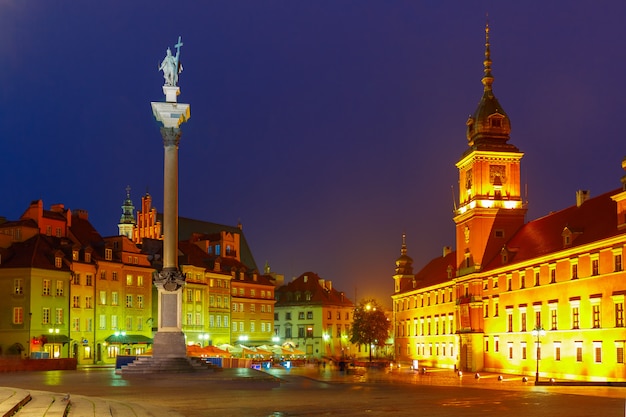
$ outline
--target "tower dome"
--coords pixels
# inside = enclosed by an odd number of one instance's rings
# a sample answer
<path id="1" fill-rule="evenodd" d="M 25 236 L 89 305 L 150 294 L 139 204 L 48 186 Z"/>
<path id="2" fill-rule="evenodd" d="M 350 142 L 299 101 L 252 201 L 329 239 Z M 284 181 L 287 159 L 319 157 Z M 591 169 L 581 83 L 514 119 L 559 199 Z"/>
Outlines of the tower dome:
<path id="1" fill-rule="evenodd" d="M 122 210 L 122 214 L 120 220 L 120 224 L 135 224 L 136 222 L 134 216 L 134 210 L 135 208 L 131 199 L 130 194 L 130 190 L 131 192 L 130 186 L 126 186 L 126 198 L 122 206 L 121 205 Z"/>
<path id="2" fill-rule="evenodd" d="M 407 255 L 406 238 L 406 234 L 402 234 L 402 240 L 401 255 L 396 261 L 396 275 L 412 275 L 413 271 L 412 267 L 413 259 Z"/>
<path id="3" fill-rule="evenodd" d="M 130 195 L 130 186 L 127 186 L 126 191 L 126 198 L 122 206 L 122 214 L 119 221 L 118 226 L 119 236 L 126 236 L 132 240 L 133 236 L 133 230 L 136 224 L 136 221 L 134 217 L 134 210 L 135 208 L 132 202 Z"/>
<path id="4" fill-rule="evenodd" d="M 491 63 L 489 33 L 489 25 L 487 24 L 485 28 L 486 39 L 485 48 L 484 75 L 482 79 L 483 89 L 483 95 L 476 110 L 468 119 L 466 123 L 467 127 L 466 134 L 468 142 L 470 147 L 483 147 L 504 146 L 510 137 L 511 127 L 510 119 L 493 93 L 492 86 L 494 78 L 491 72 Z"/>

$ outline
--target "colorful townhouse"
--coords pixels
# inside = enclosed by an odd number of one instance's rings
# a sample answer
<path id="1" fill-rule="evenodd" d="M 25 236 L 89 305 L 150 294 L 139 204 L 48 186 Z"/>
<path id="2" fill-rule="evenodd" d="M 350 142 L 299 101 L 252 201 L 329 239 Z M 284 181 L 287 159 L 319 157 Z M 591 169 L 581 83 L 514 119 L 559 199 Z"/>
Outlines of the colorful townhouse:
<path id="1" fill-rule="evenodd" d="M 366 351 L 350 343 L 350 330 L 353 318 L 354 305 L 352 301 L 347 298 L 344 293 L 333 288 L 332 281 L 323 279 L 313 272 L 307 272 L 288 283 L 276 289 L 276 299 L 274 321 L 274 331 L 281 344 L 288 343 L 306 354 L 307 358 L 328 359 L 336 359 L 366 356 Z"/>

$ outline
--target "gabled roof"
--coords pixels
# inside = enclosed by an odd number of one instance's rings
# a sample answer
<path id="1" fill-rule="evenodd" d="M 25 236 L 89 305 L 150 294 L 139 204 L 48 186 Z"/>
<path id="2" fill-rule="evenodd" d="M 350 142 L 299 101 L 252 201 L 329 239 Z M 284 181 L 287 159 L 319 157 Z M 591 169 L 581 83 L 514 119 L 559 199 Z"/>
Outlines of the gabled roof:
<path id="1" fill-rule="evenodd" d="M 564 249 L 580 246 L 615 236 L 624 232 L 617 229 L 617 203 L 610 198 L 623 190 L 617 189 L 586 200 L 579 206 L 575 205 L 527 223 L 505 244 L 509 255 L 506 263 L 521 262 L 560 251 Z M 485 270 L 495 269 L 502 266 L 502 257 L 498 255 L 486 264 Z M 566 229 L 571 233 L 571 242 L 565 246 L 563 234 Z"/>
<path id="2" fill-rule="evenodd" d="M 347 298 L 344 294 L 331 287 L 328 281 L 323 280 L 316 274 L 312 272 L 306 272 L 287 284 L 280 287 L 275 292 L 277 301 L 275 305 L 276 307 L 292 305 L 327 305 L 354 306 L 353 302 Z M 310 299 L 307 301 L 306 293 L 310 294 Z M 296 300 L 296 294 L 300 294 L 300 299 Z"/>

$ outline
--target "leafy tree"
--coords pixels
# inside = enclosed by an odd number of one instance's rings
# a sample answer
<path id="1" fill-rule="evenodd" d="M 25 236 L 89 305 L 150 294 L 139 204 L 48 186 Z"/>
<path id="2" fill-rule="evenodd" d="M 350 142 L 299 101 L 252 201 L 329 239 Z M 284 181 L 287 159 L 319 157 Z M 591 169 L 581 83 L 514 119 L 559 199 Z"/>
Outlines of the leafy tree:
<path id="1" fill-rule="evenodd" d="M 351 330 L 351 336 L 350 341 L 355 344 L 363 344 L 369 346 L 369 360 L 371 363 L 372 357 L 372 346 L 384 347 L 385 343 L 388 338 L 391 325 L 390 321 L 388 320 L 382 307 L 375 299 L 366 299 L 361 301 L 357 307 L 355 308 Z"/>

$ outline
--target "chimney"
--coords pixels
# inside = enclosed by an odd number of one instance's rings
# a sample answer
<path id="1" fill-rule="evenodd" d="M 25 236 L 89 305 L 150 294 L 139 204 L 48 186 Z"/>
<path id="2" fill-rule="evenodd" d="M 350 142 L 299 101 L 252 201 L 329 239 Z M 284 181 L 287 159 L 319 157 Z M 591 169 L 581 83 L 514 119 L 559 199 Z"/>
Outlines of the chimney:
<path id="1" fill-rule="evenodd" d="M 444 246 L 443 249 L 443 257 L 445 257 L 451 253 L 452 251 L 451 247 L 449 246 Z"/>
<path id="2" fill-rule="evenodd" d="M 332 289 L 332 281 L 328 280 L 330 281 L 326 281 L 326 287 L 328 291 L 331 291 Z"/>
<path id="3" fill-rule="evenodd" d="M 306 282 L 308 281 L 308 277 L 309 276 L 305 275 L 303 277 L 303 282 L 307 283 Z"/>
<path id="4" fill-rule="evenodd" d="M 64 210 L 64 204 L 53 204 L 51 207 L 50 211 L 58 213 L 62 213 Z"/>
<path id="5" fill-rule="evenodd" d="M 325 280 L 323 279 L 319 279 L 318 281 L 319 285 L 323 288 L 325 288 Z"/>
<path id="6" fill-rule="evenodd" d="M 576 203 L 577 207 L 579 207 L 586 201 L 590 198 L 590 191 L 588 190 L 577 190 L 576 193 Z"/>

